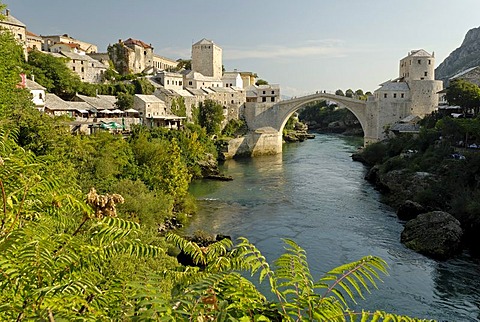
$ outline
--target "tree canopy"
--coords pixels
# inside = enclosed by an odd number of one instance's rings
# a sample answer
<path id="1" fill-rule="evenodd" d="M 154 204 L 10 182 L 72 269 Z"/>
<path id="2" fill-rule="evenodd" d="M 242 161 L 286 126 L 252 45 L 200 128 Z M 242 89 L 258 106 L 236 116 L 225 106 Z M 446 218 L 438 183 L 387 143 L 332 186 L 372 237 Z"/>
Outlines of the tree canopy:
<path id="1" fill-rule="evenodd" d="M 208 99 L 199 104 L 199 124 L 206 129 L 207 134 L 218 134 L 221 129 L 221 124 L 224 118 L 222 105 L 212 100 Z"/>
<path id="2" fill-rule="evenodd" d="M 473 110 L 476 115 L 478 114 L 478 110 L 480 106 L 480 88 L 476 85 L 472 83 L 462 79 L 457 79 L 452 81 L 447 89 L 446 98 L 450 105 L 456 105 L 461 107 L 464 109 L 464 113 L 468 112 L 468 110 Z"/>

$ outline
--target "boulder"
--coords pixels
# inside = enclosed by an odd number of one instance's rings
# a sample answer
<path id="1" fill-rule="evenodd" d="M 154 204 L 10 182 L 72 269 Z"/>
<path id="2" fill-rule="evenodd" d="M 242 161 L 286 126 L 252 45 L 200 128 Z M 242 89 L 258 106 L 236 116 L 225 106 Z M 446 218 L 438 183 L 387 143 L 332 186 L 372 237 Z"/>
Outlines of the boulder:
<path id="1" fill-rule="evenodd" d="M 417 252 L 436 259 L 444 260 L 449 258 L 458 253 L 461 249 L 461 240 L 463 232 L 459 221 L 451 215 L 445 212 L 439 211 L 434 211 L 418 215 L 415 219 L 413 219 L 407 222 L 401 236 L 401 242 L 411 249 Z"/>
<path id="2" fill-rule="evenodd" d="M 426 209 L 421 205 L 420 204 L 410 200 L 406 200 L 403 204 L 401 204 L 397 211 L 397 217 L 402 220 L 406 220 L 407 221 L 416 218 L 418 215 L 426 212 Z"/>

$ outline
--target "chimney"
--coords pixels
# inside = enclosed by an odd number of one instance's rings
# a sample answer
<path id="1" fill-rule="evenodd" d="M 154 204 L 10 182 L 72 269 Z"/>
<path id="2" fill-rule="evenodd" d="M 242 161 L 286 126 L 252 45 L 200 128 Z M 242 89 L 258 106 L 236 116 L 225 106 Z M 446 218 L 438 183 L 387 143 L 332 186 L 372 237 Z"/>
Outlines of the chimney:
<path id="1" fill-rule="evenodd" d="M 8 18 L 10 11 L 9 9 L 6 9 L 6 15 Z"/>
<path id="2" fill-rule="evenodd" d="M 31 78 L 32 79 L 30 80 L 35 81 L 35 77 L 32 73 Z"/>

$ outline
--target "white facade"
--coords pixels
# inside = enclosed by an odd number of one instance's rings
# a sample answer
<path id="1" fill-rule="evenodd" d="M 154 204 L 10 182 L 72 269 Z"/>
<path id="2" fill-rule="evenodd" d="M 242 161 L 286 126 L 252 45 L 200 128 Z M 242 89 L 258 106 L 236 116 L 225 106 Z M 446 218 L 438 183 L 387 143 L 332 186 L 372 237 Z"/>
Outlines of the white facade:
<path id="1" fill-rule="evenodd" d="M 39 84 L 32 80 L 26 78 L 25 83 L 26 87 L 30 92 L 32 96 L 32 101 L 35 105 L 35 106 L 40 112 L 44 112 L 45 105 L 46 99 L 46 95 L 45 88 Z"/>
<path id="2" fill-rule="evenodd" d="M 165 71 L 161 71 L 155 77 L 165 89 L 174 90 L 182 90 L 183 88 L 183 81 L 184 83 L 183 75 L 179 73 L 169 72 Z"/>
<path id="3" fill-rule="evenodd" d="M 280 86 L 276 84 L 270 85 L 253 85 L 246 88 L 246 101 L 252 103 L 269 103 L 273 104 L 279 102 L 281 97 L 280 94 Z"/>
<path id="4" fill-rule="evenodd" d="M 242 77 L 241 77 L 240 73 L 236 72 L 225 72 L 222 78 L 223 87 L 233 87 L 244 88 L 243 81 Z"/>
<path id="5" fill-rule="evenodd" d="M 223 87 L 223 83 L 221 79 L 217 79 L 212 77 L 208 77 L 203 75 L 202 74 L 197 72 L 191 71 L 183 76 L 184 88 L 190 89 L 198 89 L 214 87 Z"/>

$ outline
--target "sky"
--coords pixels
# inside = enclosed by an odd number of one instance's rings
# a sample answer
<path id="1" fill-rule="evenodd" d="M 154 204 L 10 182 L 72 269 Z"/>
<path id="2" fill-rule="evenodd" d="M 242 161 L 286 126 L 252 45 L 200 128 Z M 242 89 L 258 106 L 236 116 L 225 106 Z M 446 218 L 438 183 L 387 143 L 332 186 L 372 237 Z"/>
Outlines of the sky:
<path id="1" fill-rule="evenodd" d="M 153 45 L 155 53 L 175 60 L 191 58 L 191 45 L 204 38 L 211 40 L 223 49 L 223 63 L 227 71 L 233 70 L 254 72 L 261 78 L 272 84 L 279 84 L 283 95 L 298 96 L 319 91 L 351 90 L 375 91 L 380 83 L 398 76 L 399 60 L 415 49 L 424 49 L 429 52 L 434 52 L 437 66 L 454 50 L 460 46 L 467 31 L 480 26 L 480 0 L 362 0 L 242 0 L 238 1 L 214 0 L 0 0 L 10 10 L 10 14 L 25 24 L 28 30 L 38 35 L 50 35 L 67 34 L 71 37 L 98 45 L 98 52 L 106 52 L 107 45 L 130 38 L 138 39 Z"/>

